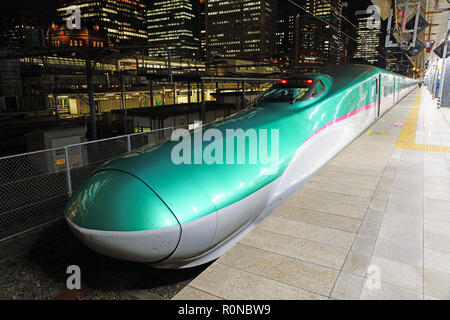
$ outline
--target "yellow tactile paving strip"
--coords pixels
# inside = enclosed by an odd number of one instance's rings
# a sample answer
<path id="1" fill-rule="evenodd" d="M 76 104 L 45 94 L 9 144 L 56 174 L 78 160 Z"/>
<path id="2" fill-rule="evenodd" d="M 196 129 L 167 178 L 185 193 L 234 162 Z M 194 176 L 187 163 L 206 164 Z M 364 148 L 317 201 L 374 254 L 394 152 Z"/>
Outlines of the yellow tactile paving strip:
<path id="1" fill-rule="evenodd" d="M 416 137 L 417 126 L 419 115 L 421 103 L 421 99 L 422 95 L 420 90 L 404 126 L 395 147 L 398 149 L 435 152 L 446 153 L 450 153 L 450 147 L 446 146 L 424 145 L 415 143 Z"/>

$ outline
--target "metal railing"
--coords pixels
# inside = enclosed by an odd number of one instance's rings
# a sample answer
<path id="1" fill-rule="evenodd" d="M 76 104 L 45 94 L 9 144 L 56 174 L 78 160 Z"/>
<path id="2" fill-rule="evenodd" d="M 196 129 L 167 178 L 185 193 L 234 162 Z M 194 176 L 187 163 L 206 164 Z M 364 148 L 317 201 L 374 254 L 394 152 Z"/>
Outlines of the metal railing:
<path id="1" fill-rule="evenodd" d="M 71 195 L 96 169 L 110 160 L 145 146 L 151 146 L 171 137 L 174 128 L 165 128 L 159 130 L 122 136 L 29 153 L 0 158 L 0 242 L 56 221 L 62 219 L 65 205 Z"/>

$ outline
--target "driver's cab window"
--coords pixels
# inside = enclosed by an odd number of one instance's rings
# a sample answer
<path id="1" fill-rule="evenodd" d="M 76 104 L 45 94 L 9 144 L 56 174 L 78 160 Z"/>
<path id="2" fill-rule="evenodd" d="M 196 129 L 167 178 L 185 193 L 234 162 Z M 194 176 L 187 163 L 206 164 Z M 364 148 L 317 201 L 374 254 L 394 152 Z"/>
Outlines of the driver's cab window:
<path id="1" fill-rule="evenodd" d="M 299 101 L 303 101 L 309 98 L 314 87 L 314 81 L 311 79 L 286 79 L 279 82 L 266 92 L 258 99 L 258 103 L 294 103 Z"/>
<path id="2" fill-rule="evenodd" d="M 296 88 L 278 87 L 276 86 L 264 94 L 259 100 L 259 102 L 267 102 L 276 103 L 285 102 L 287 103 L 301 100 L 310 89 L 309 87 L 300 88 Z"/>

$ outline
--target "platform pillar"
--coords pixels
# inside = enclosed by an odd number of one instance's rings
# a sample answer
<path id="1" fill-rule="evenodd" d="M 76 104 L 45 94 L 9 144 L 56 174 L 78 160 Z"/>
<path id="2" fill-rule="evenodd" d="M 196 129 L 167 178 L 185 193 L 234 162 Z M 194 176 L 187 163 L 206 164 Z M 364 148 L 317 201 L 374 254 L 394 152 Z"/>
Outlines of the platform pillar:
<path id="1" fill-rule="evenodd" d="M 439 97 L 440 107 L 450 108 L 450 57 L 446 58 L 443 63 L 442 70 Z M 445 58 L 445 52 L 449 49 L 448 46 L 448 41 L 447 44 L 444 49 L 444 55 L 443 55 Z"/>

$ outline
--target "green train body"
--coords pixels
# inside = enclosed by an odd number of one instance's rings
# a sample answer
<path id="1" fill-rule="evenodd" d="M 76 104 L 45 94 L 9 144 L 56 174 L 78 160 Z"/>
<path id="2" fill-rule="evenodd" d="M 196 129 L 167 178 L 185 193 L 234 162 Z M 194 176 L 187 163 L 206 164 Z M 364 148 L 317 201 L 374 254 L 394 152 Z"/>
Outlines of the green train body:
<path id="1" fill-rule="evenodd" d="M 176 140 L 149 147 L 127 154 L 104 165 L 75 192 L 67 205 L 66 214 L 67 221 L 77 236 L 89 246 L 100 253 L 123 259 L 144 262 L 163 267 L 188 267 L 207 262 L 220 256 L 300 187 L 320 168 L 413 89 L 416 84 L 414 80 L 370 66 L 349 65 L 335 68 L 323 74 L 302 74 L 291 77 L 276 85 L 252 107 L 221 121 L 210 124 L 184 135 L 175 136 Z M 174 149 L 178 150 L 184 138 L 190 141 L 191 163 L 179 164 L 173 161 Z M 255 149 L 259 156 L 277 151 L 277 161 L 252 163 L 248 161 L 254 155 Z M 245 151 L 238 144 L 239 139 L 248 140 L 257 136 L 256 149 L 245 143 Z M 286 92 L 306 92 L 302 99 L 287 101 Z M 206 154 L 213 155 L 214 164 L 196 161 Z M 223 145 L 222 154 L 215 149 L 211 152 L 212 142 L 216 145 Z M 213 132 L 207 141 L 203 141 L 203 133 Z M 225 148 L 232 139 L 235 143 L 232 148 Z M 244 151 L 246 161 L 238 165 Z M 185 147 L 180 157 L 187 160 Z M 265 144 L 265 150 L 258 149 Z"/>

